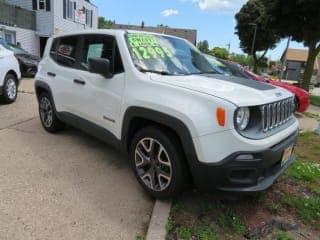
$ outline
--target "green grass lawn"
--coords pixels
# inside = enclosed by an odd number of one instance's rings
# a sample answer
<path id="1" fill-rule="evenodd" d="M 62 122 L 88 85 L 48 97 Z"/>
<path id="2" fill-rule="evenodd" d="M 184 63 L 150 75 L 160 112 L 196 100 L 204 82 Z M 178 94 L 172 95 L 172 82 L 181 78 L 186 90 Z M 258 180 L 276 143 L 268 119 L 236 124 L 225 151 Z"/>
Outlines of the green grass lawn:
<path id="1" fill-rule="evenodd" d="M 320 107 L 320 96 L 311 95 L 310 98 L 312 106 L 313 105 Z"/>
<path id="2" fill-rule="evenodd" d="M 296 161 L 280 178 L 272 187 L 266 191 L 251 195 L 237 198 L 238 194 L 231 194 L 231 198 L 224 193 L 209 194 L 194 192 L 187 193 L 174 200 L 170 215 L 170 219 L 166 227 L 167 233 L 167 240 L 179 240 L 184 239 L 188 240 L 243 239 L 262 239 L 289 240 L 298 239 L 299 235 L 299 230 L 306 232 L 312 231 L 314 235 L 320 236 L 320 137 L 314 133 L 310 132 L 305 132 L 300 134 L 295 150 L 297 157 Z M 291 232 L 278 227 L 274 227 L 274 219 L 280 220 L 280 226 L 286 225 L 289 218 L 293 227 L 296 223 L 299 228 Z"/>

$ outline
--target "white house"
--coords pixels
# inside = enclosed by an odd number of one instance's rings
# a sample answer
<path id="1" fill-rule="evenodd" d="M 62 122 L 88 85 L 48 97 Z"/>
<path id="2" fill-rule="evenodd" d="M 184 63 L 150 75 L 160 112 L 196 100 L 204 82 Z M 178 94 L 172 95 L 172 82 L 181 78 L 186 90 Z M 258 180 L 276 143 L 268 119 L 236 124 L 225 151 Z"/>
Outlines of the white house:
<path id="1" fill-rule="evenodd" d="M 66 33 L 83 29 L 97 29 L 98 23 L 98 8 L 89 1 L 91 0 L 5 0 L 6 4 L 0 3 L 0 37 L 4 38 L 7 41 L 15 44 L 20 43 L 23 48 L 36 55 L 42 55 L 47 39 L 54 34 Z"/>

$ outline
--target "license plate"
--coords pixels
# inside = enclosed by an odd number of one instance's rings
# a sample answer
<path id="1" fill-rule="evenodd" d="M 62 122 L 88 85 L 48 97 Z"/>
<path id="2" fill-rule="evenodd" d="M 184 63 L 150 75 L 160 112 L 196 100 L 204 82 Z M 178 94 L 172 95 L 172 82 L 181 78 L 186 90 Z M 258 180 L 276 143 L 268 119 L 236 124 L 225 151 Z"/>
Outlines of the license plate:
<path id="1" fill-rule="evenodd" d="M 285 164 L 290 158 L 292 154 L 293 150 L 293 146 L 289 146 L 291 147 L 286 148 L 283 154 L 282 159 L 281 166 L 285 165 Z"/>

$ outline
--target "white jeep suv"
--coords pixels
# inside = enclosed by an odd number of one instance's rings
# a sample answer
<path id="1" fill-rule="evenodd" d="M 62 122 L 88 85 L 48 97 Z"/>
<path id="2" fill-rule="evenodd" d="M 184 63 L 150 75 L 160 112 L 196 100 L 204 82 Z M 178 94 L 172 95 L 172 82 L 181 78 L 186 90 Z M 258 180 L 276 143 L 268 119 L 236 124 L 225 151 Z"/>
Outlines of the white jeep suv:
<path id="1" fill-rule="evenodd" d="M 17 60 L 12 52 L 6 49 L 1 45 L 0 46 L 0 100 L 5 103 L 11 103 L 15 101 L 17 97 L 19 80 L 21 77 L 21 75 L 18 61 Z"/>
<path id="2" fill-rule="evenodd" d="M 293 114 L 294 104 L 293 95 L 287 91 L 264 83 L 216 74 L 207 60 L 193 45 L 183 39 L 160 34 L 120 30 L 101 30 L 63 35 L 49 39 L 47 46 L 36 77 L 35 88 L 39 104 L 39 113 L 43 127 L 51 133 L 63 128 L 64 124 L 69 124 L 101 139 L 128 153 L 137 179 L 144 189 L 155 198 L 167 198 L 179 193 L 191 182 L 200 189 L 216 189 L 247 192 L 258 191 L 268 188 L 283 171 L 294 161 L 295 157 L 292 152 L 298 135 L 298 123 Z"/>

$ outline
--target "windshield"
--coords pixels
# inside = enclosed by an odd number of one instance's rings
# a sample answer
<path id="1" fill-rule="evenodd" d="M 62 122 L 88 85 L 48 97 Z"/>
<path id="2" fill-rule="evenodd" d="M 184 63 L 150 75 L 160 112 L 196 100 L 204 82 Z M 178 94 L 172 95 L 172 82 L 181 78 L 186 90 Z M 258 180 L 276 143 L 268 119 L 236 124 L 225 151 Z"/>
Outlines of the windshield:
<path id="1" fill-rule="evenodd" d="M 222 60 L 210 55 L 205 55 L 208 60 L 211 64 L 214 69 L 215 69 L 220 73 L 226 76 L 232 76 L 246 78 L 252 78 L 247 74 L 245 73 L 241 67 L 235 63 L 233 63 Z"/>
<path id="2" fill-rule="evenodd" d="M 9 50 L 10 50 L 17 54 L 28 54 L 28 52 L 21 48 L 15 45 L 11 44 L 9 44 Z"/>
<path id="3" fill-rule="evenodd" d="M 2 39 L 0 39 L 0 44 L 5 48 L 8 50 L 12 51 L 16 54 L 28 54 L 28 52 L 27 52 L 23 49 L 13 44 L 10 44 L 5 41 Z"/>
<path id="4" fill-rule="evenodd" d="M 184 40 L 168 36 L 143 33 L 129 33 L 127 36 L 128 47 L 130 51 L 133 62 L 140 71 L 145 72 L 152 72 L 167 75 L 184 75 L 193 74 L 212 73 L 216 73 L 209 63 L 199 50 L 190 43 Z"/>

